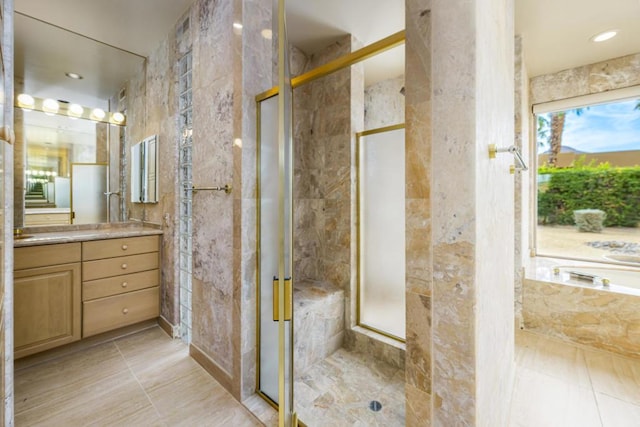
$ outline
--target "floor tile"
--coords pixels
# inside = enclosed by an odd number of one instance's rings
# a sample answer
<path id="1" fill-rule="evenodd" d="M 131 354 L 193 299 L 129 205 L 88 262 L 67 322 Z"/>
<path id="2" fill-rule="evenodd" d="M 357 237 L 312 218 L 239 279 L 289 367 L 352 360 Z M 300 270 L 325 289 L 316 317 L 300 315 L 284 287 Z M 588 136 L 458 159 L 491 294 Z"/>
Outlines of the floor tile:
<path id="1" fill-rule="evenodd" d="M 632 359 L 610 353 L 598 351 L 585 351 L 585 356 L 594 390 L 636 405 L 640 405 L 640 359 Z"/>
<path id="2" fill-rule="evenodd" d="M 107 343 L 42 364 L 16 371 L 14 380 L 15 392 L 15 410 L 17 414 L 47 403 L 49 404 L 65 398 L 67 394 L 73 395 L 86 387 L 127 370 L 126 362 L 113 343 Z"/>
<path id="3" fill-rule="evenodd" d="M 602 393 L 596 393 L 596 397 L 598 404 L 601 419 L 604 427 L 636 427 L 640 426 L 640 406 L 614 398 Z"/>
<path id="4" fill-rule="evenodd" d="M 518 372 L 511 407 L 510 427 L 597 427 L 601 426 L 596 402 L 591 389 L 568 383 L 557 378 L 526 368 L 518 368 Z"/>
<path id="5" fill-rule="evenodd" d="M 520 366 L 564 380 L 583 387 L 590 387 L 590 382 L 589 375 L 585 360 L 584 354 L 582 349 L 554 339 L 544 337 L 525 332 L 517 334 L 516 359 L 516 363 Z"/>
<path id="6" fill-rule="evenodd" d="M 145 425 L 162 425 L 159 417 L 145 393 L 134 378 L 128 372 L 123 372 L 88 386 L 85 386 L 71 393 L 67 393 L 59 399 L 49 401 L 33 409 L 19 413 L 16 417 L 16 425 L 34 426 L 47 425 L 51 426 L 64 425 L 73 426 L 96 425 L 126 425 L 125 420 L 138 420 L 143 412 L 145 416 Z"/>

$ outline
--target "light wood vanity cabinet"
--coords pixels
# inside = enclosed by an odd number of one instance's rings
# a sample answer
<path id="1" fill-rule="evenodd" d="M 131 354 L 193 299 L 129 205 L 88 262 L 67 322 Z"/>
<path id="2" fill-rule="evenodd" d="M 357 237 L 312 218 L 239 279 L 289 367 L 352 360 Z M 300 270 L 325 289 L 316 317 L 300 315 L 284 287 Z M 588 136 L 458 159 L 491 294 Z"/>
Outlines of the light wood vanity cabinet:
<path id="1" fill-rule="evenodd" d="M 14 358 L 20 358 L 104 332 L 158 317 L 160 309 L 159 274 L 159 235 L 150 235 L 123 238 L 45 245 L 14 247 Z"/>
<path id="2" fill-rule="evenodd" d="M 159 282 L 159 239 L 157 235 L 82 242 L 82 263 L 83 337 L 87 337 L 117 328 L 159 316 L 160 303 Z"/>
<path id="3" fill-rule="evenodd" d="M 76 243 L 16 248 L 14 254 L 14 351 L 16 359 L 22 357 L 79 340 L 81 336 L 81 243 Z"/>

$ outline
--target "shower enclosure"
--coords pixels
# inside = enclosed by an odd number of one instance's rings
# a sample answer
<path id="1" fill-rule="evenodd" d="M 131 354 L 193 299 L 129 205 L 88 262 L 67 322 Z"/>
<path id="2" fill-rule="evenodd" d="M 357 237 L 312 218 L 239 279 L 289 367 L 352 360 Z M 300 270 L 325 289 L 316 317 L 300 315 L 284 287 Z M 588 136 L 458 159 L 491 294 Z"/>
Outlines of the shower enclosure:
<path id="1" fill-rule="evenodd" d="M 403 44 L 404 31 L 351 53 L 351 44 L 337 43 L 334 59 L 303 71 L 291 80 L 291 90 L 279 91 L 277 87 L 257 96 L 257 272 L 257 393 L 280 410 L 281 425 L 295 425 L 297 418 L 311 427 L 320 420 L 327 426 L 348 419 L 365 420 L 377 410 L 376 421 L 394 425 L 404 421 L 404 370 L 400 362 L 393 366 L 370 355 L 354 351 L 361 339 L 376 341 L 378 335 L 402 339 L 404 335 L 404 130 L 402 124 L 366 132 L 364 127 L 362 103 L 352 109 L 354 92 L 364 97 L 363 70 L 351 67 L 374 55 Z M 383 307 L 396 322 L 377 323 L 374 304 L 393 301 L 393 306 Z M 391 228 L 386 227 L 388 239 L 377 240 L 375 229 L 390 221 L 390 216 L 403 218 Z M 358 234 L 387 249 L 369 252 L 359 242 Z M 393 206 L 383 210 L 372 208 L 388 195 Z M 361 324 L 368 329 L 366 335 L 356 331 Z M 374 309 L 360 311 L 360 301 Z M 363 280 L 364 286 L 358 287 L 358 272 Z M 386 271 L 381 277 L 376 266 Z"/>

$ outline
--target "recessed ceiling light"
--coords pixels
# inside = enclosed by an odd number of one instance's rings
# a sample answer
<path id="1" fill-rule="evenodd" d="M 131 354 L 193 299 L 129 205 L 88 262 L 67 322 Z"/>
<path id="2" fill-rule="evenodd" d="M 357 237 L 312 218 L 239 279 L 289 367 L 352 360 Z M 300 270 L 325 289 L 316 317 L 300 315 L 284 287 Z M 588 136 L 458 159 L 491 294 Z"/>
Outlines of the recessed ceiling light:
<path id="1" fill-rule="evenodd" d="M 70 78 L 73 79 L 80 80 L 78 79 L 83 79 L 83 76 L 79 74 L 71 72 L 66 72 L 65 75 Z"/>
<path id="2" fill-rule="evenodd" d="M 233 24 L 233 28 L 237 29 L 241 29 L 243 28 L 243 24 L 238 22 L 234 22 Z"/>
<path id="3" fill-rule="evenodd" d="M 616 36 L 618 32 L 617 30 L 608 30 L 597 34 L 592 37 L 591 36 L 591 41 L 596 42 L 602 42 L 610 39 Z"/>
<path id="4" fill-rule="evenodd" d="M 266 39 L 271 40 L 272 38 L 272 30 L 270 29 L 263 29 L 261 32 L 262 37 Z"/>

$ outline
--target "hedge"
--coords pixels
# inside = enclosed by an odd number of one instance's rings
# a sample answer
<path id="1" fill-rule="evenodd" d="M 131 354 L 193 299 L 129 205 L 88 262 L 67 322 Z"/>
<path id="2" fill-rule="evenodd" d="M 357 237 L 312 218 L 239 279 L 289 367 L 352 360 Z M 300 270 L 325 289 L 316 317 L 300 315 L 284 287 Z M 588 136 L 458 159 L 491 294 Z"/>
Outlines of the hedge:
<path id="1" fill-rule="evenodd" d="M 581 209 L 600 209 L 606 213 L 605 226 L 637 227 L 640 220 L 640 167 L 612 167 L 605 164 L 595 167 L 582 167 L 561 169 L 544 167 L 539 169 L 539 174 L 549 174 L 549 181 L 538 190 L 538 222 L 544 224 L 553 224 L 574 225 L 573 211 Z"/>

